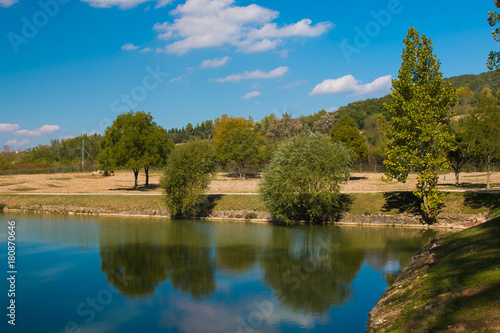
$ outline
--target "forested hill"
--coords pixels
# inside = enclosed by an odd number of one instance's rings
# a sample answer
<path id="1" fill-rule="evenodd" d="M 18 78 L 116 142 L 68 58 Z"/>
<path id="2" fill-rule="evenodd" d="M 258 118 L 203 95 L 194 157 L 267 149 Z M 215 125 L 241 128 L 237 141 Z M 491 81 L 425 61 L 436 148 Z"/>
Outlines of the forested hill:
<path id="1" fill-rule="evenodd" d="M 346 114 L 355 120 L 360 129 L 364 129 L 366 119 L 375 114 L 383 114 L 385 111 L 383 105 L 384 102 L 390 102 L 391 98 L 390 95 L 383 96 L 385 97 L 368 99 L 351 103 L 346 106 L 340 107 L 335 113 L 337 120 L 345 114 Z M 464 75 L 448 78 L 446 80 L 451 82 L 454 88 L 458 88 L 463 87 L 468 88 L 473 91 L 472 104 L 474 104 L 474 100 L 478 97 L 483 88 L 487 87 L 495 91 L 500 89 L 500 71 L 494 71 L 478 74 L 480 75 Z"/>

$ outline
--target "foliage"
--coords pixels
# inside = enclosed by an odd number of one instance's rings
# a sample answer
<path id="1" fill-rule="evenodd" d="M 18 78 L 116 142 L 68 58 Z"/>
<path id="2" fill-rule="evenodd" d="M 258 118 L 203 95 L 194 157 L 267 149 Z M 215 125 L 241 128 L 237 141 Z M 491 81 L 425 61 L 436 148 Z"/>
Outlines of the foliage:
<path id="1" fill-rule="evenodd" d="M 452 131 L 455 138 L 455 142 L 453 146 L 453 150 L 449 150 L 447 153 L 451 168 L 452 168 L 455 174 L 455 185 L 456 187 L 460 186 L 460 173 L 463 166 L 470 158 L 468 143 L 465 139 L 465 133 L 462 128 L 458 126 L 455 121 L 455 124 L 452 123 Z"/>
<path id="2" fill-rule="evenodd" d="M 378 115 L 374 114 L 365 120 L 365 126 L 363 134 L 366 140 L 367 145 L 368 149 L 368 153 L 369 163 L 374 162 L 377 164 L 382 162 L 386 157 L 385 151 L 386 145 L 386 140 L 385 136 L 381 132 L 380 127 L 378 123 Z"/>
<path id="3" fill-rule="evenodd" d="M 500 70 L 500 52 L 491 51 L 489 55 L 487 66 L 489 70 Z M 492 11 L 488 11 L 488 22 L 491 27 L 493 27 L 500 22 L 500 14 Z M 491 33 L 493 37 L 496 42 L 500 42 L 500 26 Z M 500 9 L 500 0 L 495 0 L 495 6 Z"/>
<path id="4" fill-rule="evenodd" d="M 363 129 L 365 128 L 365 123 L 366 119 L 375 114 L 385 114 L 384 103 L 389 103 L 392 99 L 390 95 L 385 96 L 380 98 L 367 99 L 362 101 L 357 101 L 341 107 L 334 113 L 338 119 L 345 115 L 350 116 L 356 123 L 358 128 Z"/>
<path id="5" fill-rule="evenodd" d="M 443 81 L 441 72 L 439 72 L 440 63 L 432 52 L 431 40 L 424 35 L 420 36 L 414 28 L 410 28 L 404 42 L 405 46 L 402 56 L 403 61 L 397 78 L 392 81 L 393 90 L 392 94 L 393 102 L 385 105 L 387 112 L 390 117 L 388 121 L 381 117 L 383 131 L 387 138 L 387 160 L 383 161 L 387 168 L 386 181 L 395 178 L 399 181 L 405 182 L 410 171 L 418 172 L 418 179 L 417 188 L 414 193 L 422 200 L 422 209 L 423 217 L 426 222 L 434 222 L 436 217 L 440 200 L 440 196 L 436 189 L 438 178 L 437 170 L 449 168 L 449 163 L 443 151 L 452 150 L 453 138 L 449 124 L 452 115 L 450 109 L 455 97 L 455 93 L 449 82 Z"/>
<path id="6" fill-rule="evenodd" d="M 346 182 L 349 178 L 351 162 L 351 157 L 347 148 L 342 143 L 332 143 L 327 136 L 317 133 L 309 133 L 283 140 L 263 174 L 263 179 L 260 186 L 260 192 L 264 202 L 276 220 L 287 223 L 303 220 L 314 223 L 326 222 L 332 220 L 339 212 L 341 207 L 340 196 L 340 184 Z"/>
<path id="7" fill-rule="evenodd" d="M 245 127 L 239 127 L 229 132 L 221 144 L 219 155 L 219 159 L 224 162 L 232 161 L 236 162 L 240 171 L 240 176 L 245 180 L 245 164 L 248 162 L 256 161 L 259 156 L 259 149 L 262 144 L 260 136 L 249 128 Z"/>
<path id="8" fill-rule="evenodd" d="M 140 168 L 145 168 L 147 176 L 147 169 L 153 166 L 161 167 L 164 164 L 173 144 L 166 139 L 164 129 L 157 125 L 150 114 L 142 111 L 135 112 L 131 112 L 119 115 L 115 120 L 111 126 L 107 128 L 101 143 L 101 152 L 98 158 L 99 164 L 104 169 L 113 169 L 119 167 L 124 167 L 128 169 L 132 169 L 134 173 L 135 187 L 137 187 L 137 179 Z M 146 179 L 146 186 L 148 183 L 148 179 Z"/>
<path id="9" fill-rule="evenodd" d="M 181 218 L 189 218 L 195 216 L 206 199 L 203 194 L 211 179 L 211 174 L 215 169 L 215 148 L 212 143 L 206 141 L 194 140 L 176 147 L 170 155 L 168 159 L 164 174 L 160 181 L 160 186 L 165 190 L 167 207 L 170 212 L 172 217 Z"/>
<path id="10" fill-rule="evenodd" d="M 330 131 L 330 134 L 333 142 L 339 142 L 344 143 L 351 153 L 354 162 L 364 159 L 368 156 L 368 149 L 364 138 L 358 129 L 357 130 L 356 124 L 352 118 L 345 114 Z"/>
<path id="11" fill-rule="evenodd" d="M 494 96 L 490 89 L 484 87 L 481 101 L 477 109 L 468 117 L 464 120 L 465 136 L 465 140 L 467 145 L 470 150 L 471 155 L 486 162 L 488 166 L 487 189 L 491 189 L 490 176 L 491 163 L 496 159 L 500 159 L 500 141 L 497 134 L 500 133 L 500 107 L 498 98 Z"/>

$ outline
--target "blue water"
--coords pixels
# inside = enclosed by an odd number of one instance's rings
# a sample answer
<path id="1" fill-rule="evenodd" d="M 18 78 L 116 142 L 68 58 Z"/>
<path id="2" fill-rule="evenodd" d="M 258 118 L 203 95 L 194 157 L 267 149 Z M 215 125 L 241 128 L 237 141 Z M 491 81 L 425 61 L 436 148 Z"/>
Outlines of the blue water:
<path id="1" fill-rule="evenodd" d="M 78 217 L 42 215 L 16 215 L 2 214 L 0 228 L 0 261 L 5 277 L 0 285 L 3 299 L 2 332 L 44 333 L 77 332 L 85 333 L 172 332 L 365 332 L 369 312 L 397 274 L 398 270 L 406 265 L 413 254 L 435 236 L 435 232 L 394 228 L 322 227 L 305 226 L 288 228 L 264 224 L 194 221 L 174 221 L 150 219 Z M 7 276 L 7 221 L 16 220 L 16 326 L 8 324 L 7 309 L 9 303 Z"/>

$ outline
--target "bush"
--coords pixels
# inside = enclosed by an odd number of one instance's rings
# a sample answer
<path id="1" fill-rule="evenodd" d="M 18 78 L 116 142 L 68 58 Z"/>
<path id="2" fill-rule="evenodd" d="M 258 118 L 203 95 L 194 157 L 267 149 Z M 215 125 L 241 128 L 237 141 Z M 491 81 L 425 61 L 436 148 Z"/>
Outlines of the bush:
<path id="1" fill-rule="evenodd" d="M 160 181 L 160 186 L 165 190 L 166 196 L 166 205 L 172 217 L 177 218 L 190 218 L 196 216 L 200 213 L 207 199 L 203 194 L 211 179 L 211 174 L 215 169 L 215 149 L 211 142 L 196 140 L 176 147 L 170 155 L 168 159 L 164 174 Z"/>
<path id="2" fill-rule="evenodd" d="M 263 180 L 260 187 L 260 192 L 264 202 L 275 219 L 281 222 L 289 223 L 293 221 L 305 221 L 311 223 L 322 223 L 334 220 L 340 212 L 342 205 L 340 193 L 340 184 L 346 182 L 349 178 L 352 161 L 348 149 L 341 143 L 332 143 L 326 135 L 309 133 L 286 139 L 280 144 L 263 174 Z"/>

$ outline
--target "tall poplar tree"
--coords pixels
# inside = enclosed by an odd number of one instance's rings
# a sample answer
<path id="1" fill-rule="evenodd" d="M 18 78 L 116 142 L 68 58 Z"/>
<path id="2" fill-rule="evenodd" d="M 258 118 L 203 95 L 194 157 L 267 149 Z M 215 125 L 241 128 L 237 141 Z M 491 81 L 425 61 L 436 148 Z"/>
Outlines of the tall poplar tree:
<path id="1" fill-rule="evenodd" d="M 422 216 L 427 223 L 433 223 L 436 219 L 441 196 L 436 188 L 438 181 L 438 169 L 449 169 L 449 163 L 445 152 L 453 149 L 454 136 L 451 132 L 449 124 L 452 114 L 451 108 L 456 96 L 450 82 L 443 81 L 439 61 L 433 53 L 432 41 L 424 35 L 420 36 L 417 30 L 411 26 L 404 41 L 401 66 L 397 79 L 392 80 L 392 103 L 384 105 L 389 116 L 388 120 L 381 116 L 382 129 L 387 138 L 387 160 L 383 161 L 387 169 L 385 180 L 396 179 L 405 183 L 411 171 L 418 173 L 418 180 L 416 189 L 414 193 L 421 201 Z"/>

